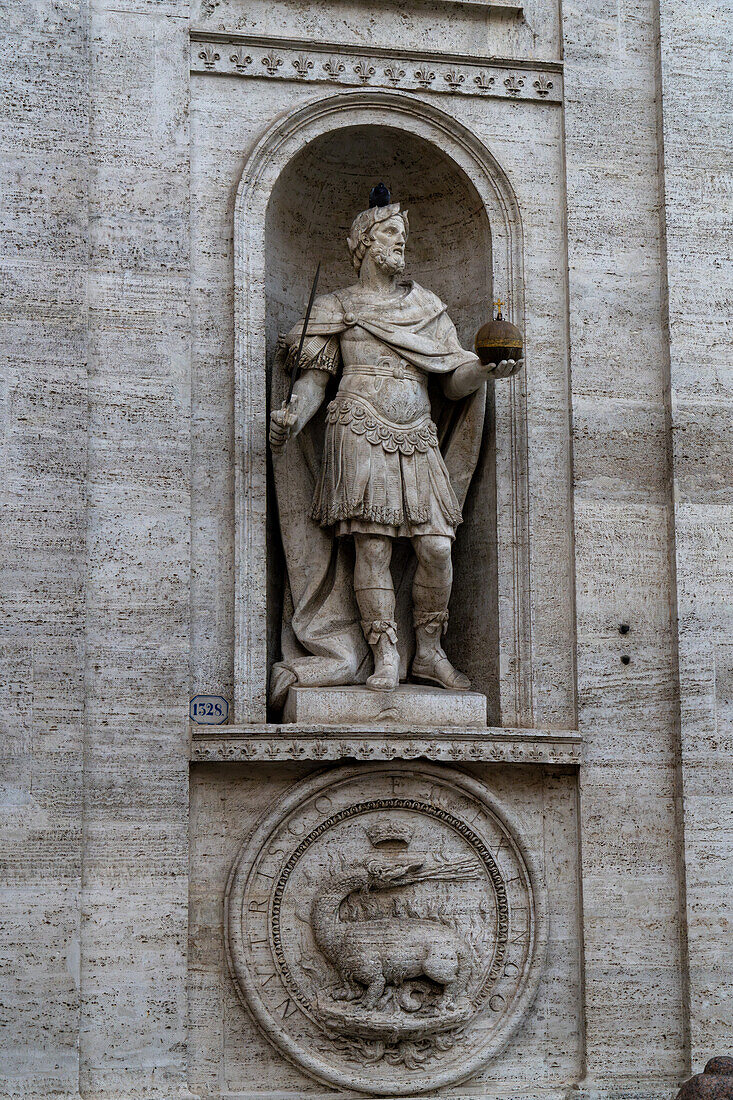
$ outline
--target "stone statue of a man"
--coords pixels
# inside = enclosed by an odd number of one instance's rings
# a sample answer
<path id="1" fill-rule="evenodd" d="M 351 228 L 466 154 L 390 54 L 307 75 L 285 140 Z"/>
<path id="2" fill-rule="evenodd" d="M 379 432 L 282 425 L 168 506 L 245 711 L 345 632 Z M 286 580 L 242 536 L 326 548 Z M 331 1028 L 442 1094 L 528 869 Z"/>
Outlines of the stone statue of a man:
<path id="1" fill-rule="evenodd" d="M 483 384 L 488 377 L 508 377 L 522 365 L 510 360 L 484 367 L 475 354 L 462 348 L 442 301 L 416 283 L 402 281 L 408 226 L 407 213 L 388 201 L 357 214 L 347 241 L 359 281 L 347 289 L 315 298 L 300 361 L 302 369 L 289 404 L 272 411 L 269 438 L 276 470 L 288 441 L 303 431 L 322 405 L 330 378 L 339 377 L 338 391 L 328 406 L 320 466 L 314 476 L 310 519 L 332 539 L 354 538 L 353 587 L 361 628 L 373 655 L 373 671 L 365 683 L 372 690 L 389 691 L 398 687 L 400 667 L 391 558 L 394 539 L 410 538 L 417 561 L 411 592 L 415 647 L 410 678 L 454 690 L 469 689 L 469 679 L 452 665 L 441 645 L 453 580 L 451 548 L 462 513 L 433 420 L 428 384 L 437 380 L 444 396 L 454 403 L 481 390 L 481 412 L 455 431 L 453 466 L 469 468 L 468 481 L 476 462 L 484 407 Z M 352 683 L 359 679 L 356 658 L 344 660 L 340 642 L 329 649 L 328 630 L 338 636 L 339 607 L 334 606 L 317 628 L 309 617 L 313 599 L 321 599 L 328 572 L 322 569 L 318 581 L 293 594 L 292 630 L 304 655 L 310 653 L 316 661 L 290 661 L 288 683 Z M 286 336 L 287 366 L 292 365 L 302 331 L 301 323 Z M 278 485 L 281 526 L 286 527 L 290 509 Z M 298 555 L 286 546 L 289 574 L 299 570 Z"/>

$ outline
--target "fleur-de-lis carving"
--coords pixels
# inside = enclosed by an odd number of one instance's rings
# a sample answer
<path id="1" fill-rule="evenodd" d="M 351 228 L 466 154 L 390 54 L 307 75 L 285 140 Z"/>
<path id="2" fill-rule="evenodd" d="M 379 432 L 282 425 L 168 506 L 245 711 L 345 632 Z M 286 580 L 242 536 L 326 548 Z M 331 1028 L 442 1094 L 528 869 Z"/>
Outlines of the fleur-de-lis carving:
<path id="1" fill-rule="evenodd" d="M 553 84 L 545 74 L 540 74 L 537 80 L 534 81 L 534 86 L 537 90 L 538 95 L 542 97 L 547 97 L 550 91 L 553 87 Z"/>
<path id="2" fill-rule="evenodd" d="M 270 75 L 274 75 L 279 67 L 283 66 L 283 59 L 279 57 L 272 50 L 269 54 L 262 58 L 262 63 L 266 68 Z"/>
<path id="3" fill-rule="evenodd" d="M 448 84 L 452 91 L 456 91 L 465 80 L 465 76 L 453 68 L 444 75 L 444 79 Z"/>
<path id="4" fill-rule="evenodd" d="M 299 79 L 305 79 L 309 70 L 313 69 L 313 61 L 301 54 L 299 57 L 292 61 L 292 65 L 296 72 Z"/>
<path id="5" fill-rule="evenodd" d="M 244 52 L 244 46 L 240 46 L 230 57 L 230 61 L 235 64 L 237 71 L 241 73 L 252 63 L 252 57 Z"/>
<path id="6" fill-rule="evenodd" d="M 474 78 L 474 82 L 481 91 L 488 91 L 495 82 L 494 77 L 488 76 L 482 71 L 479 75 Z"/>
<path id="7" fill-rule="evenodd" d="M 391 83 L 396 86 L 405 75 L 405 70 L 396 65 L 392 65 L 384 69 L 384 74 Z"/>
<path id="8" fill-rule="evenodd" d="M 435 73 L 427 68 L 427 66 L 423 66 L 414 72 L 414 77 L 422 87 L 429 87 L 435 78 Z"/>
<path id="9" fill-rule="evenodd" d="M 354 71 L 359 78 L 363 83 L 367 83 L 375 74 L 375 68 L 366 61 L 361 59 L 358 64 L 354 66 Z"/>
<path id="10" fill-rule="evenodd" d="M 513 76 L 509 76 L 504 80 L 504 84 L 508 92 L 511 96 L 519 96 L 521 89 L 524 85 L 524 81 Z"/>
<path id="11" fill-rule="evenodd" d="M 220 59 L 220 54 L 215 49 L 214 45 L 207 42 L 197 56 L 203 60 L 205 69 L 209 70 L 213 70 L 217 61 Z"/>
<path id="12" fill-rule="evenodd" d="M 332 79 L 338 79 L 339 76 L 345 72 L 345 66 L 342 62 L 331 59 L 322 65 L 324 70 Z"/>

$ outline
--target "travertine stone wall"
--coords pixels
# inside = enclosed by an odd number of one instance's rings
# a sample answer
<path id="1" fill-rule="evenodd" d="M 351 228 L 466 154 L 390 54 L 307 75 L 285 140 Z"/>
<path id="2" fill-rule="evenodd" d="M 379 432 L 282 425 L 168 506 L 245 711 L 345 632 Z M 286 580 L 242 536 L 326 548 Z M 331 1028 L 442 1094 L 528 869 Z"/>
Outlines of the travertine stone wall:
<path id="1" fill-rule="evenodd" d="M 89 452 L 86 485 L 86 724 L 80 1054 L 79 1088 L 83 1095 L 179 1095 L 186 1081 L 187 786 L 185 714 L 188 706 L 190 493 L 188 98 L 185 58 L 188 12 L 184 4 L 166 1 L 147 5 L 94 3 L 89 10 L 91 139 L 89 311 Z"/>
<path id="2" fill-rule="evenodd" d="M 434 80 L 397 91 L 414 105 L 437 107 L 491 151 L 506 174 L 521 215 L 527 365 L 521 423 L 498 413 L 497 476 L 521 428 L 528 500 L 516 538 L 527 552 L 516 626 L 532 676 L 510 722 L 551 731 L 580 729 L 585 744 L 579 769 L 544 746 L 533 763 L 468 763 L 469 739 L 457 766 L 497 790 L 522 821 L 548 883 L 550 951 L 538 999 L 505 1051 L 452 1096 L 479 1099 L 511 1094 L 671 1100 L 682 1078 L 731 1044 L 731 711 L 733 656 L 731 647 L 730 276 L 731 177 L 725 124 L 731 113 L 727 14 L 711 0 L 690 8 L 676 0 L 527 2 L 523 13 L 479 2 L 309 4 L 274 0 L 15 0 L 4 9 L 3 240 L 3 501 L 2 782 L 0 789 L 0 1096 L 127 1098 L 325 1096 L 324 1087 L 281 1058 L 245 1015 L 223 961 L 224 887 L 236 852 L 255 820 L 316 764 L 261 760 L 273 731 L 262 731 L 257 763 L 194 764 L 189 792 L 188 699 L 197 692 L 235 694 L 235 198 L 253 146 L 269 127 L 307 101 L 373 87 L 395 91 L 383 69 L 345 81 L 292 67 L 305 43 L 463 55 L 468 77 L 451 90 L 446 62 Z M 195 28 L 298 40 L 273 77 L 258 54 L 245 79 L 190 50 Z M 476 85 L 475 77 L 503 57 L 541 66 L 521 87 Z M 459 273 L 434 268 L 439 289 L 469 326 Z M 301 300 L 313 266 L 309 258 L 295 291 Z M 285 285 L 275 288 L 283 309 L 293 309 Z"/>
<path id="3" fill-rule="evenodd" d="M 733 278 L 731 274 L 733 183 L 729 131 L 733 110 L 732 57 L 729 13 L 712 2 L 690 8 L 664 0 L 660 4 L 660 92 L 670 360 L 670 397 L 680 685 L 683 836 L 682 858 L 685 875 L 691 1057 L 696 1068 L 731 1035 L 730 975 L 733 971 L 733 831 L 731 787 L 733 672 L 731 589 L 733 581 L 733 508 L 731 438 L 733 419 L 733 377 L 731 373 L 731 317 L 733 313 Z"/>
<path id="4" fill-rule="evenodd" d="M 564 7 L 570 333 L 572 352 L 573 442 L 579 727 L 588 738 L 581 782 L 587 1071 L 588 1088 L 604 1088 L 610 1080 L 649 1078 L 648 1090 L 679 1079 L 686 1065 L 686 1025 L 681 884 L 679 878 L 678 733 L 671 484 L 669 475 L 668 370 L 664 317 L 663 230 L 659 215 L 661 181 L 658 171 L 656 13 L 653 2 L 628 9 L 589 9 L 575 4 Z M 639 1032 L 645 1052 L 640 1065 Z M 623 940 L 623 951 L 609 949 Z"/>
<path id="5" fill-rule="evenodd" d="M 88 429 L 86 384 L 88 343 L 89 54 L 85 4 L 70 2 L 62 7 L 37 3 L 8 4 L 3 11 L 2 213 L 1 218 L 3 319 L 1 341 L 3 410 L 0 544 L 2 548 L 1 740 L 0 999 L 4 1038 L 0 1066 L 0 1088 L 4 1094 L 72 1095 L 77 1091 L 80 984 L 80 893 L 82 873 L 85 633 L 85 486 Z"/>
<path id="6" fill-rule="evenodd" d="M 562 54 L 559 8 L 533 0 L 523 7 L 524 18 L 516 19 L 516 11 L 495 4 L 472 0 L 460 7 L 451 0 L 426 5 L 416 4 L 401 8 L 384 3 L 367 10 L 358 0 L 346 0 L 337 7 L 299 4 L 288 0 L 253 0 L 244 7 L 235 0 L 193 0 L 191 7 L 191 26 L 223 29 L 251 34 L 276 35 L 290 39 L 341 43 L 345 42 L 470 54 L 476 56 L 519 57 L 555 60 Z"/>

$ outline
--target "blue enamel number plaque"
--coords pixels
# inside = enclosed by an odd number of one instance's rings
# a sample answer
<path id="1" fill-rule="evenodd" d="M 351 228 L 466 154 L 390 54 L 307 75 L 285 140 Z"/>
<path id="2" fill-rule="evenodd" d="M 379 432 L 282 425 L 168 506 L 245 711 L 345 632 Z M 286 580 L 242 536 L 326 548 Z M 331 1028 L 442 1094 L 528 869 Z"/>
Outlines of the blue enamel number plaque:
<path id="1" fill-rule="evenodd" d="M 229 707 L 227 700 L 222 697 L 213 695 L 197 695 L 190 700 L 189 713 L 191 720 L 198 724 L 211 725 L 223 724 L 227 719 Z"/>

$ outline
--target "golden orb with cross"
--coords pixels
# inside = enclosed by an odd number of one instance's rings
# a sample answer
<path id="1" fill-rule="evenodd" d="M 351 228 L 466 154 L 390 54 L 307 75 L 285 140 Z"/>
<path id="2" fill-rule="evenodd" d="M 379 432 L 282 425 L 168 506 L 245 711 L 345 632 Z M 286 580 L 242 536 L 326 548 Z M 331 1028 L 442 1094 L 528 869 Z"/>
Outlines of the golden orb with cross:
<path id="1" fill-rule="evenodd" d="M 504 303 L 499 299 L 496 303 L 497 316 L 482 326 L 478 331 L 475 342 L 475 350 L 482 364 L 497 364 L 504 360 L 518 360 L 522 358 L 523 350 L 523 336 L 518 327 L 502 317 L 501 307 Z"/>

